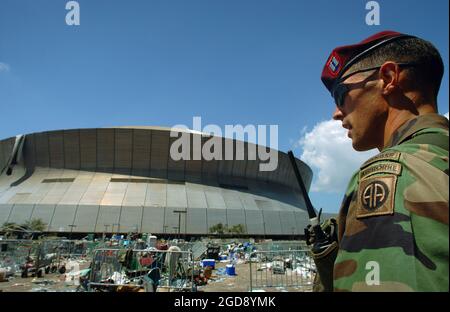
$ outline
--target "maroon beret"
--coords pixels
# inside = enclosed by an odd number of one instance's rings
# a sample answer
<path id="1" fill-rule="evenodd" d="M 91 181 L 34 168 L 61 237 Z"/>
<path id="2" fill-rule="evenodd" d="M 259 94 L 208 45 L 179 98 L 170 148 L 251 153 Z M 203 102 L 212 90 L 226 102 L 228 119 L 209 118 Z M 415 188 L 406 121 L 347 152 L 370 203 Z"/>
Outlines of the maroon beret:
<path id="1" fill-rule="evenodd" d="M 390 42 L 400 39 L 409 38 L 413 38 L 413 36 L 393 31 L 384 31 L 375 34 L 357 44 L 342 46 L 335 48 L 327 60 L 322 72 L 321 79 L 331 93 L 335 85 L 347 70 L 364 56 L 382 46 Z"/>

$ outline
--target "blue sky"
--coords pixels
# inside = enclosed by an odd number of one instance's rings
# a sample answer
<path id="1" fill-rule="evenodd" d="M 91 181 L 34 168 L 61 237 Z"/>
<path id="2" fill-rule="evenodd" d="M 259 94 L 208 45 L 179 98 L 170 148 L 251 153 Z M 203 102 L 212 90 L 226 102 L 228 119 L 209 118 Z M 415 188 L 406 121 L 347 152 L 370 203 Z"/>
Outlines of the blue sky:
<path id="1" fill-rule="evenodd" d="M 433 42 L 440 51 L 447 67 L 439 97 L 439 109 L 441 114 L 448 113 L 448 37 L 449 21 L 447 0 L 393 0 L 380 1 L 381 26 L 368 26 L 365 22 L 367 1 L 355 0 L 338 1 L 262 0 L 79 0 L 81 26 L 68 26 L 65 22 L 65 0 L 0 0 L 0 139 L 19 134 L 45 130 L 124 125 L 147 125 L 172 126 L 176 124 L 192 125 L 192 116 L 201 116 L 203 124 L 216 124 L 222 127 L 228 124 L 279 125 L 279 150 L 286 151 L 292 148 L 299 158 L 308 148 L 317 153 L 327 153 L 325 167 L 313 156 L 311 165 L 315 175 L 311 198 L 316 207 L 332 212 L 338 211 L 349 172 L 356 169 L 366 156 L 352 151 L 347 142 L 344 150 L 321 149 L 320 141 L 298 143 L 303 138 L 318 138 L 326 134 L 334 107 L 331 97 L 320 81 L 321 70 L 331 50 L 338 45 L 354 43 L 378 31 L 389 29 L 417 35 Z M 334 144 L 326 137 L 325 145 Z M 327 172 L 333 166 L 333 175 Z"/>

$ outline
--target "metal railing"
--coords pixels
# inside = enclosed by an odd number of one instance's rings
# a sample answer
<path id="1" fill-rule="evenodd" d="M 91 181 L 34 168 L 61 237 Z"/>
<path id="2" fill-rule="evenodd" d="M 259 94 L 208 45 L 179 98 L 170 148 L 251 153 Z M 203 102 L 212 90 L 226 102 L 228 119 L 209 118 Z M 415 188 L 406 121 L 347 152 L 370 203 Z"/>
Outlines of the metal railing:
<path id="1" fill-rule="evenodd" d="M 37 275 L 41 275 L 55 272 L 70 259 L 83 259 L 87 260 L 92 254 L 93 242 L 84 241 L 61 239 L 20 240 L 16 239 L 8 239 L 6 240 L 0 240 L 0 267 L 8 268 L 8 275 L 14 275 L 20 272 L 22 277 L 27 277 Z"/>
<path id="2" fill-rule="evenodd" d="M 0 268 L 7 268 L 7 275 L 13 275 L 17 272 L 20 272 L 20 268 L 26 261 L 27 257 L 32 254 L 33 246 L 33 240 L 7 239 L 5 240 L 0 240 Z"/>
<path id="3" fill-rule="evenodd" d="M 296 240 L 294 241 L 277 241 L 261 242 L 253 244 L 258 251 L 276 251 L 281 250 L 279 251 L 288 250 L 303 250 L 307 248 L 306 244 L 304 241 Z"/>
<path id="4" fill-rule="evenodd" d="M 155 292 L 157 288 L 164 289 L 168 291 L 195 291 L 194 278 L 194 263 L 191 251 L 178 251 L 143 249 L 113 249 L 104 248 L 95 250 L 92 261 L 88 284 L 88 291 L 117 291 L 119 287 L 133 287 L 140 288 L 147 292 Z"/>
<path id="5" fill-rule="evenodd" d="M 250 290 L 265 288 L 281 288 L 293 291 L 308 291 L 312 290 L 316 269 L 313 259 L 309 255 L 307 250 L 277 250 L 275 251 L 255 251 L 250 254 L 249 262 L 250 278 Z"/>

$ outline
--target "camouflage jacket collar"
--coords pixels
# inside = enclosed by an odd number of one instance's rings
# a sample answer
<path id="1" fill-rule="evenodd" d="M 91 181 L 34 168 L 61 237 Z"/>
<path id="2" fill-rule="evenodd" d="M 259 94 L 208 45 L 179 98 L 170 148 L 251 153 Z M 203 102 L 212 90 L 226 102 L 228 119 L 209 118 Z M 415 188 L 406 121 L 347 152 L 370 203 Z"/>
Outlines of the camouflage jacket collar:
<path id="1" fill-rule="evenodd" d="M 449 127 L 449 123 L 448 119 L 443 116 L 433 113 L 422 115 L 408 121 L 396 130 L 391 137 L 384 149 L 392 147 L 398 145 L 411 138 L 413 134 L 423 129 L 428 128 L 439 128 L 444 129 L 448 131 Z"/>

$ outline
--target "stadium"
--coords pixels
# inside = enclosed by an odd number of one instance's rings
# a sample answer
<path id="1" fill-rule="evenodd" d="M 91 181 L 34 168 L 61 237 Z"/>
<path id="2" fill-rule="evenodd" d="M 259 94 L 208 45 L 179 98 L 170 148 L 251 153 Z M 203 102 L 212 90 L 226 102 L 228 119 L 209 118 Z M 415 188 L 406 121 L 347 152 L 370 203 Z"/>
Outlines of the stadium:
<path id="1" fill-rule="evenodd" d="M 235 156 L 240 146 L 244 148 L 244 160 L 173 160 L 169 153 L 171 144 L 177 139 L 170 136 L 170 128 L 152 127 L 116 127 L 111 128 L 77 129 L 41 132 L 2 139 L 0 145 L 0 224 L 9 223 L 21 224 L 34 219 L 41 219 L 47 227 L 44 232 L 61 234 L 114 233 L 151 233 L 164 236 L 176 234 L 191 236 L 213 235 L 219 225 L 229 228 L 239 227 L 243 236 L 280 238 L 303 234 L 303 229 L 309 222 L 304 202 L 287 154 L 277 150 L 278 165 L 275 171 L 260 171 L 258 165 L 262 162 L 258 155 L 253 161 L 248 152 L 257 145 L 251 143 L 184 130 L 190 136 L 192 148 L 190 153 L 194 153 L 196 148 L 193 144 L 196 138 L 203 145 L 210 139 L 219 140 L 221 145 L 232 144 Z M 306 164 L 297 159 L 297 165 L 308 191 L 312 178 L 312 171 Z"/>

